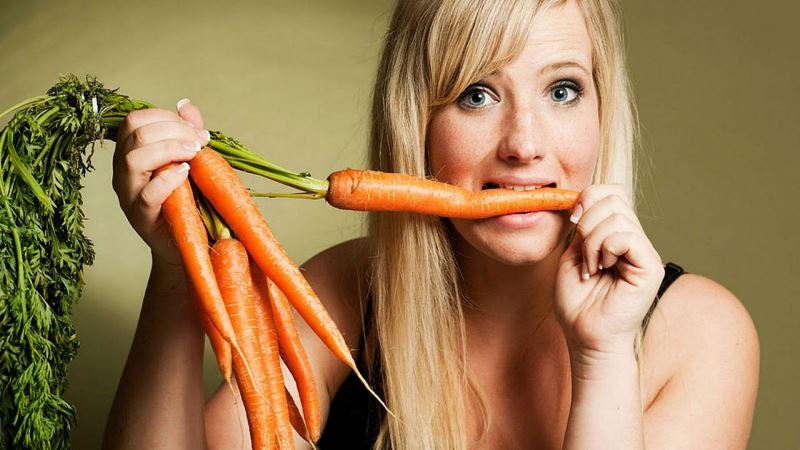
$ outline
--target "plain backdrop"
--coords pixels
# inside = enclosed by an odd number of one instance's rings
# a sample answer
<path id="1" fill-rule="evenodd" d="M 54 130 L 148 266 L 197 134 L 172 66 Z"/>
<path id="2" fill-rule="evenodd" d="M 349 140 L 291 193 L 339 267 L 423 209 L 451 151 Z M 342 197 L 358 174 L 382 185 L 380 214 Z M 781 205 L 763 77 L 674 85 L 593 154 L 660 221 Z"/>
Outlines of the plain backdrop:
<path id="1" fill-rule="evenodd" d="M 798 314 L 798 186 L 800 100 L 798 6 L 787 0 L 744 1 L 632 0 L 623 2 L 630 68 L 644 133 L 640 158 L 640 218 L 663 258 L 719 281 L 737 295 L 749 310 L 759 331 L 762 353 L 760 390 L 750 449 L 800 449 L 800 438 L 794 408 L 800 401 L 800 364 Z M 365 166 L 367 111 L 379 48 L 393 2 L 387 1 L 182 1 L 0 1 L 0 109 L 48 90 L 62 73 L 91 74 L 123 93 L 171 109 L 181 97 L 188 97 L 203 110 L 208 127 L 235 136 L 273 162 L 321 177 L 336 169 Z M 82 344 L 72 368 L 68 399 L 76 404 L 79 421 L 72 435 L 75 449 L 97 448 L 135 327 L 149 269 L 149 251 L 125 221 L 111 187 L 111 158 L 115 144 L 108 142 L 94 154 L 95 171 L 86 177 L 84 195 L 88 234 L 95 244 L 97 262 L 86 270 L 86 289 L 73 314 Z M 292 257 L 300 263 L 330 245 L 362 234 L 362 215 L 335 210 L 321 202 L 258 200 L 264 214 Z M 221 381 L 210 356 L 204 365 L 208 393 Z M 275 185 L 248 176 L 247 183 L 256 190 L 276 190 Z"/>

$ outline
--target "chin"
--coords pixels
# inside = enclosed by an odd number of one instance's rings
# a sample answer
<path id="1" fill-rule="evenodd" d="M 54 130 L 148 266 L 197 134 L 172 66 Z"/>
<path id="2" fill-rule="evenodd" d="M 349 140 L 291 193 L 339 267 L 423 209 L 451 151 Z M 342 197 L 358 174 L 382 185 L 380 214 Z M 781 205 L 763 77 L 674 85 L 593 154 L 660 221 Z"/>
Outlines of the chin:
<path id="1" fill-rule="evenodd" d="M 509 228 L 498 224 L 496 220 L 491 219 L 474 221 L 466 220 L 452 220 L 452 230 L 455 234 L 457 244 L 462 255 L 474 258 L 483 256 L 505 265 L 514 266 L 535 265 L 548 259 L 556 252 L 560 254 L 563 251 L 569 228 L 565 223 L 569 223 L 567 219 L 558 213 L 549 213 L 549 216 L 538 222 L 533 226 L 520 228 Z"/>

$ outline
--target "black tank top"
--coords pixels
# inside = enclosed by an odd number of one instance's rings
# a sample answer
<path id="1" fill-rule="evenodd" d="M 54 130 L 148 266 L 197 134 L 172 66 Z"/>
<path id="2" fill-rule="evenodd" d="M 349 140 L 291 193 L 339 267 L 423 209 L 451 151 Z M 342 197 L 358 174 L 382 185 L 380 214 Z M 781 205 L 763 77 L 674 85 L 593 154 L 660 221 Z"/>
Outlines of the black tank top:
<path id="1" fill-rule="evenodd" d="M 383 419 L 384 410 L 366 390 L 355 375 L 351 374 L 343 383 L 333 400 L 330 407 L 326 426 L 318 443 L 319 450 L 367 450 L 372 448 L 377 437 L 380 424 Z M 649 319 L 663 294 L 676 278 L 685 273 L 681 267 L 672 263 L 667 263 L 665 267 L 665 274 L 658 292 L 642 325 L 645 332 L 649 323 Z M 365 374 L 366 368 L 362 358 L 358 358 L 357 363 L 359 370 Z M 381 393 L 380 386 L 373 386 L 377 393 Z"/>

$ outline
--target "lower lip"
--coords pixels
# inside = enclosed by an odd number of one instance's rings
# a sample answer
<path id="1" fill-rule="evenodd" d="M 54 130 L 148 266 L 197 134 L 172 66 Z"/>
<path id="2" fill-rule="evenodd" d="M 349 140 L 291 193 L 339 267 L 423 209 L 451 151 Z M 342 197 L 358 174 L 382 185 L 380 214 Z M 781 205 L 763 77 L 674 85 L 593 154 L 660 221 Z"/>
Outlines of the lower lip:
<path id="1" fill-rule="evenodd" d="M 541 222 L 551 212 L 547 211 L 539 211 L 537 212 L 533 212 L 514 214 L 509 214 L 495 217 L 488 219 L 492 222 L 505 228 L 516 229 L 529 228 Z"/>

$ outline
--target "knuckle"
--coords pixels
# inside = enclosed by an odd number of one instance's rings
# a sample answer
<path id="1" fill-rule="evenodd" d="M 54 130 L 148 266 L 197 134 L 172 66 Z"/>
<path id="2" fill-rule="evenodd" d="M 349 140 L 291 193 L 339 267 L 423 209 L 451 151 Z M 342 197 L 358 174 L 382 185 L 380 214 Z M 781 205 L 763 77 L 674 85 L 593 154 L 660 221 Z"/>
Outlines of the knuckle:
<path id="1" fill-rule="evenodd" d="M 587 237 L 589 232 L 591 231 L 585 221 L 579 221 L 576 228 L 577 228 L 578 233 L 582 236 Z"/>
<path id="2" fill-rule="evenodd" d="M 147 143 L 147 133 L 141 126 L 131 131 L 129 138 L 129 143 L 128 147 L 132 149 L 139 148 Z"/>
<path id="3" fill-rule="evenodd" d="M 131 172 L 137 172 L 137 162 L 138 160 L 136 152 L 128 152 L 123 158 L 123 166 L 126 171 Z"/>
<path id="4" fill-rule="evenodd" d="M 630 219 L 622 213 L 618 212 L 614 212 L 609 219 L 613 227 L 617 229 L 627 228 L 630 223 Z"/>

